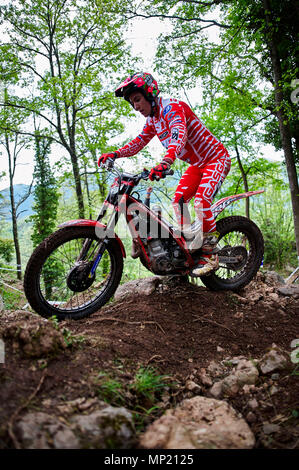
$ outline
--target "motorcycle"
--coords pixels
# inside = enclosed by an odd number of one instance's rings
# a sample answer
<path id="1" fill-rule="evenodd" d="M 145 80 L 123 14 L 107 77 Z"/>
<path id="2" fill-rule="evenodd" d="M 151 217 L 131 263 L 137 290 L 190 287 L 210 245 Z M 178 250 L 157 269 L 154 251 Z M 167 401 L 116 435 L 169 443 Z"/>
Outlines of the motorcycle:
<path id="1" fill-rule="evenodd" d="M 43 241 L 33 252 L 27 264 L 24 279 L 25 294 L 32 309 L 45 318 L 56 316 L 57 320 L 72 319 L 81 319 L 90 315 L 97 311 L 111 299 L 121 281 L 126 253 L 122 240 L 114 231 L 121 215 L 123 214 L 135 245 L 137 255 L 144 266 L 155 275 L 163 276 L 167 275 L 192 276 L 192 271 L 199 261 L 201 250 L 189 250 L 189 241 L 184 234 L 162 216 L 161 210 L 150 206 L 150 187 L 147 192 L 146 200 L 142 202 L 139 194 L 135 189 L 142 180 L 146 181 L 149 177 L 149 171 L 145 169 L 137 174 L 126 173 L 115 167 L 114 160 L 109 159 L 105 165 L 106 169 L 115 176 L 99 214 L 97 220 L 70 220 L 60 225 L 58 230 Z M 264 249 L 264 243 L 261 231 L 253 221 L 243 216 L 230 216 L 218 220 L 216 227 L 220 235 L 217 250 L 219 261 L 218 269 L 200 278 L 204 285 L 212 290 L 227 290 L 236 291 L 247 285 L 253 278 L 262 264 Z M 260 190 L 226 197 L 219 200 L 212 205 L 211 209 L 215 218 L 232 202 L 264 192 Z M 195 233 L 197 227 L 195 222 L 191 226 Z M 171 169 L 164 174 L 174 174 Z"/>

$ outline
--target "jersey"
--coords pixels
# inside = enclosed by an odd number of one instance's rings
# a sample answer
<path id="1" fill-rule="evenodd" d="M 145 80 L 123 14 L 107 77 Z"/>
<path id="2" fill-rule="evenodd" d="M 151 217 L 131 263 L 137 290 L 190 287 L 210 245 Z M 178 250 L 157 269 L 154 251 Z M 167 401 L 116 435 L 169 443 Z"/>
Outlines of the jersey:
<path id="1" fill-rule="evenodd" d="M 186 103 L 175 99 L 165 98 L 159 97 L 157 104 L 158 111 L 154 117 L 147 117 L 145 125 L 141 133 L 133 140 L 121 148 L 115 151 L 118 157 L 129 157 L 138 153 L 156 134 L 166 150 L 165 160 L 173 163 L 176 157 L 194 166 L 202 167 L 211 161 L 228 152 L 220 141 L 209 131 Z"/>

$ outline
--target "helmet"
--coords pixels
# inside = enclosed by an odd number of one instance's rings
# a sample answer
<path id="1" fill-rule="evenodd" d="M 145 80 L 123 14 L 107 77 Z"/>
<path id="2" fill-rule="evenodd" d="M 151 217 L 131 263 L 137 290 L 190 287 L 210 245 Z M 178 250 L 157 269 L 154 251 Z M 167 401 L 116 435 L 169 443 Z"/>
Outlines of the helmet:
<path id="1" fill-rule="evenodd" d="M 148 101 L 152 102 L 158 95 L 160 91 L 158 88 L 158 84 L 151 74 L 143 72 L 138 72 L 140 73 L 135 73 L 124 80 L 115 91 L 115 95 L 118 97 L 124 97 L 129 102 L 129 96 L 135 91 L 140 91 Z"/>

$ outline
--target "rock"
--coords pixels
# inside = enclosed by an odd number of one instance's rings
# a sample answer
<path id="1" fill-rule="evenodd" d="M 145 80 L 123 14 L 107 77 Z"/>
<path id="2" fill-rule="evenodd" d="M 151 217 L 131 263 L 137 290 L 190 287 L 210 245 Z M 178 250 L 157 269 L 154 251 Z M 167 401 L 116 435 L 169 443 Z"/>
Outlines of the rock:
<path id="1" fill-rule="evenodd" d="M 267 423 L 266 422 L 263 426 L 263 432 L 266 434 L 271 434 L 279 431 L 280 430 L 280 426 L 275 424 Z"/>
<path id="2" fill-rule="evenodd" d="M 8 325 L 5 324 L 2 329 L 2 334 L 4 338 L 12 339 L 14 348 L 19 350 L 24 356 L 37 358 L 41 357 L 58 355 L 57 354 L 68 347 L 62 333 L 62 332 L 56 329 L 51 322 L 35 315 L 31 315 L 30 320 L 18 320 Z"/>
<path id="3" fill-rule="evenodd" d="M 220 398 L 222 394 L 222 381 L 218 381 L 220 382 L 215 382 L 211 388 L 209 389 L 209 393 L 215 398 Z"/>
<path id="4" fill-rule="evenodd" d="M 271 396 L 277 393 L 278 393 L 279 389 L 274 385 L 272 385 L 269 392 Z"/>
<path id="5" fill-rule="evenodd" d="M 253 409 L 257 409 L 259 405 L 256 399 L 254 398 L 248 401 L 248 406 Z"/>
<path id="6" fill-rule="evenodd" d="M 24 418 L 15 425 L 19 435 L 18 437 L 24 449 L 48 449 L 52 448 L 61 449 L 76 449 L 80 448 L 78 439 L 72 431 L 56 417 L 47 414 L 42 412 L 37 412 L 35 413 L 29 413 L 23 417 Z"/>
<path id="7" fill-rule="evenodd" d="M 222 393 L 223 393 L 228 396 L 234 396 L 239 392 L 240 386 L 237 379 L 236 375 L 232 374 L 230 374 L 221 381 L 222 383 Z"/>
<path id="8" fill-rule="evenodd" d="M 288 355 L 274 344 L 272 344 L 271 350 L 265 354 L 262 358 L 259 363 L 260 370 L 264 374 L 279 370 L 283 370 L 289 367 L 290 363 L 290 360 Z"/>
<path id="9" fill-rule="evenodd" d="M 212 376 L 216 376 L 223 375 L 223 369 L 219 364 L 212 360 L 208 366 L 207 368 L 208 372 L 210 372 Z"/>
<path id="10" fill-rule="evenodd" d="M 122 407 L 118 408 L 108 406 L 101 410 L 98 410 L 88 415 L 79 415 L 75 416 L 70 419 L 72 430 L 83 438 L 81 440 L 84 447 L 101 449 L 112 448 L 125 449 L 130 447 L 135 434 L 132 415 L 129 411 Z"/>
<path id="11" fill-rule="evenodd" d="M 269 285 L 272 286 L 276 284 L 285 284 L 285 282 L 282 276 L 281 276 L 277 273 L 274 271 L 266 271 L 265 276 L 265 278 L 264 282 Z"/>
<path id="12" fill-rule="evenodd" d="M 242 360 L 238 363 L 235 374 L 237 378 L 238 383 L 241 387 L 246 384 L 249 385 L 253 385 L 257 382 L 259 374 L 259 372 L 256 366 L 249 360 Z"/>
<path id="13" fill-rule="evenodd" d="M 290 286 L 282 287 L 278 288 L 277 291 L 281 294 L 287 296 L 295 296 L 299 294 L 299 285 L 288 285 Z"/>
<path id="14" fill-rule="evenodd" d="M 4 311 L 5 310 L 5 306 L 1 295 L 0 296 L 0 313 Z"/>
<path id="15" fill-rule="evenodd" d="M 117 301 L 127 296 L 134 295 L 148 296 L 152 294 L 156 289 L 161 282 L 160 277 L 156 276 L 152 276 L 154 277 L 150 277 L 142 279 L 133 280 L 119 286 L 114 295 L 115 300 Z"/>
<path id="16" fill-rule="evenodd" d="M 131 443 L 135 435 L 134 427 L 131 413 L 124 408 L 115 408 L 111 406 L 106 406 L 102 409 L 86 415 L 76 415 L 71 417 L 68 424 L 63 423 L 58 417 L 41 412 L 27 413 L 16 425 L 17 435 L 23 449 L 81 449 L 88 448 L 105 449 L 110 447 L 122 449 L 123 448 L 130 448 Z"/>
<path id="17" fill-rule="evenodd" d="M 237 366 L 232 373 L 228 375 L 223 379 L 216 384 L 210 389 L 210 393 L 215 397 L 220 397 L 222 393 L 227 396 L 233 396 L 237 395 L 240 390 L 245 385 L 253 385 L 257 382 L 259 374 L 258 370 L 252 362 L 246 359 L 234 358 L 231 363 L 237 364 Z"/>
<path id="18" fill-rule="evenodd" d="M 275 373 L 271 375 L 271 379 L 274 380 L 279 380 L 280 376 L 279 373 Z"/>
<path id="19" fill-rule="evenodd" d="M 199 396 L 184 401 L 175 410 L 168 410 L 164 415 L 149 426 L 145 433 L 141 437 L 140 442 L 141 448 L 154 449 L 252 449 L 255 443 L 255 438 L 248 425 L 243 418 L 238 417 L 237 413 L 227 402 Z"/>
<path id="20" fill-rule="evenodd" d="M 279 302 L 279 295 L 276 293 L 269 293 L 269 298 L 272 298 L 270 299 L 277 302 L 278 300 Z"/>
<path id="21" fill-rule="evenodd" d="M 203 368 L 201 368 L 199 372 L 197 374 L 198 377 L 200 382 L 205 386 L 210 387 L 214 384 L 213 383 L 211 379 L 207 374 L 205 369 Z"/>
<path id="22" fill-rule="evenodd" d="M 185 386 L 186 390 L 188 390 L 194 393 L 195 394 L 200 394 L 201 392 L 201 387 L 193 381 L 191 380 L 187 380 Z"/>

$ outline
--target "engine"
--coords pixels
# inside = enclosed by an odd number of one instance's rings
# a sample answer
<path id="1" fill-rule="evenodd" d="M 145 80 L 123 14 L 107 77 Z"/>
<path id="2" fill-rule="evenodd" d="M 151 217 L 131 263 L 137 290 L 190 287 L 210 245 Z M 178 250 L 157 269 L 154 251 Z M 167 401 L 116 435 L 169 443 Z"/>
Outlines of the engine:
<path id="1" fill-rule="evenodd" d="M 151 239 L 147 241 L 146 247 L 147 249 L 149 258 L 151 259 L 153 271 L 157 274 L 162 273 L 170 273 L 175 269 L 180 266 L 184 267 L 185 257 L 180 249 L 176 243 L 173 239 Z"/>

